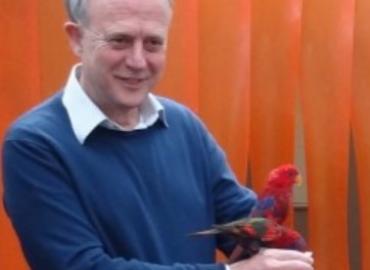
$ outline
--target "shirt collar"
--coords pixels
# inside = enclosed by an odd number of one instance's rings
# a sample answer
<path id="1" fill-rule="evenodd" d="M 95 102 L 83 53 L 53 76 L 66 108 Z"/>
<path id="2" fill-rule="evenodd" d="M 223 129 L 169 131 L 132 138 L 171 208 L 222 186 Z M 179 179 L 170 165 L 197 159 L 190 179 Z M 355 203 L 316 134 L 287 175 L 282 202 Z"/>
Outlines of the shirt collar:
<path id="1" fill-rule="evenodd" d="M 77 78 L 81 64 L 77 64 L 72 69 L 63 92 L 62 101 L 71 122 L 72 128 L 75 135 L 80 143 L 83 144 L 89 135 L 97 126 L 102 125 L 109 128 L 125 131 L 129 131 L 147 128 L 155 123 L 159 118 L 167 127 L 167 124 L 164 113 L 164 107 L 154 95 L 150 93 L 140 109 L 140 121 L 133 129 L 129 130 L 123 128 L 107 117 L 85 92 L 82 88 Z"/>

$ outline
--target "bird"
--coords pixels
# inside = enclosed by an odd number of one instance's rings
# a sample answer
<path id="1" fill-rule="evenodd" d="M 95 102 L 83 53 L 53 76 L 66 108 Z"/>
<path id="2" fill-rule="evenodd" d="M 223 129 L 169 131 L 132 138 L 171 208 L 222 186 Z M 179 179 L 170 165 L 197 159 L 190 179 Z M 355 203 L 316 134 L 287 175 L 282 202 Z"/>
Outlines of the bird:
<path id="1" fill-rule="evenodd" d="M 268 175 L 265 186 L 260 194 L 258 195 L 256 204 L 248 216 L 225 224 L 216 224 L 210 229 L 191 234 L 194 235 L 211 235 L 218 234 L 227 235 L 233 238 L 237 244 L 229 258 L 229 263 L 248 258 L 257 253 L 262 247 L 271 248 L 275 248 L 292 249 L 302 251 L 307 251 L 307 246 L 306 242 L 300 233 L 283 225 L 289 213 L 289 209 L 292 205 L 293 190 L 293 186 L 300 183 L 302 181 L 297 167 L 292 164 L 284 164 L 272 170 Z"/>
<path id="2" fill-rule="evenodd" d="M 296 166 L 292 164 L 284 164 L 272 170 L 269 174 L 267 178 L 265 186 L 262 191 L 258 196 L 256 204 L 250 215 L 252 217 L 265 217 L 270 219 L 274 219 L 277 223 L 282 224 L 286 219 L 288 215 L 289 209 L 292 205 L 293 191 L 293 185 L 302 183 L 302 179 Z"/>
<path id="3" fill-rule="evenodd" d="M 219 225 L 214 225 L 212 229 L 197 232 L 192 235 L 213 235 L 220 234 L 232 237 L 238 244 L 230 256 L 228 262 L 232 263 L 240 260 L 249 258 L 256 254 L 262 248 L 269 248 L 292 249 L 302 251 L 302 252 L 307 250 L 307 244 L 303 237 L 296 231 L 283 225 L 277 223 L 275 220 L 262 217 L 250 217 L 228 223 Z"/>

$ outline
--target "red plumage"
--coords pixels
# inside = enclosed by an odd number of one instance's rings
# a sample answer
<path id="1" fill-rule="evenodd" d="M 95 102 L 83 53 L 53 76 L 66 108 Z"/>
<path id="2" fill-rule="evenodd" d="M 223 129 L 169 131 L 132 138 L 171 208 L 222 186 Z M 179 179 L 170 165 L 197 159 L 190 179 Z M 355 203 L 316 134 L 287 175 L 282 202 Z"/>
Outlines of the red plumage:
<path id="1" fill-rule="evenodd" d="M 288 214 L 290 206 L 292 205 L 293 187 L 299 180 L 299 174 L 298 170 L 295 166 L 290 164 L 286 164 L 278 167 L 270 172 L 267 179 L 265 187 L 258 197 L 256 205 L 251 214 L 252 217 L 265 217 L 270 219 L 274 219 L 277 223 L 282 224 L 285 220 Z"/>
<path id="2" fill-rule="evenodd" d="M 294 165 L 286 164 L 272 170 L 268 176 L 265 187 L 258 197 L 257 202 L 249 217 L 234 221 L 226 224 L 218 225 L 214 225 L 214 229 L 209 230 L 196 233 L 196 235 L 219 234 L 223 234 L 231 236 L 239 243 L 230 256 L 230 262 L 234 262 L 254 255 L 261 247 L 291 249 L 302 251 L 307 250 L 306 242 L 298 232 L 294 230 L 282 225 L 288 215 L 289 209 L 292 205 L 293 187 L 299 180 L 299 175 L 298 170 Z"/>
<path id="3" fill-rule="evenodd" d="M 276 248 L 297 250 L 302 252 L 307 250 L 307 245 L 305 241 L 301 235 L 296 231 L 290 228 L 280 225 L 281 229 L 279 237 L 277 237 L 267 245 L 267 247 Z"/>

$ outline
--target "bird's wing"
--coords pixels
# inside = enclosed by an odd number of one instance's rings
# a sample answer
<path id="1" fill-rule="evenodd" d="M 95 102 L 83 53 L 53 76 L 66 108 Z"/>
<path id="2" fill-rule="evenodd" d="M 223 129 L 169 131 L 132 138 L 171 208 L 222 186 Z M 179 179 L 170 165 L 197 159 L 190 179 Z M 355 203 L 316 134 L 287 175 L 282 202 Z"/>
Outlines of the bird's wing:
<path id="1" fill-rule="evenodd" d="M 246 217 L 246 218 L 239 219 L 234 221 L 222 224 L 212 226 L 215 228 L 224 228 L 237 227 L 241 227 L 250 222 L 250 217 Z"/>
<path id="2" fill-rule="evenodd" d="M 268 217 L 272 215 L 273 211 L 274 207 L 275 209 L 276 202 L 273 196 L 267 196 L 260 198 L 257 202 L 257 203 L 253 209 L 251 215 L 253 217 Z"/>
<path id="3" fill-rule="evenodd" d="M 221 224 L 214 224 L 212 229 L 197 232 L 190 234 L 191 236 L 202 235 L 209 235 L 226 233 L 227 234 L 239 234 L 242 227 L 249 222 L 250 218 L 243 218 L 238 220 L 227 223 Z"/>
<path id="4" fill-rule="evenodd" d="M 286 204 L 285 202 L 286 200 L 281 198 L 281 197 L 274 196 L 270 195 L 272 196 L 265 196 L 258 200 L 258 201 L 254 209 L 252 210 L 251 217 L 263 217 L 274 220 L 278 223 L 281 224 L 285 221 L 288 211 L 289 200 L 288 199 Z"/>

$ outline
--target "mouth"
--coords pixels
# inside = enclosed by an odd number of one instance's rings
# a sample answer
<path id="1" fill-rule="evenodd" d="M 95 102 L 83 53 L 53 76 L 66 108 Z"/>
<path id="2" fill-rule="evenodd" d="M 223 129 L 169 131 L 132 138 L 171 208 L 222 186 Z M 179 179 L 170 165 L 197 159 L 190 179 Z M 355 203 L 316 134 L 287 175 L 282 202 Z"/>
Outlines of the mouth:
<path id="1" fill-rule="evenodd" d="M 127 86 L 131 88 L 139 88 L 146 82 L 147 78 L 143 78 L 129 77 L 124 77 L 116 76 L 116 78 L 122 82 Z"/>

